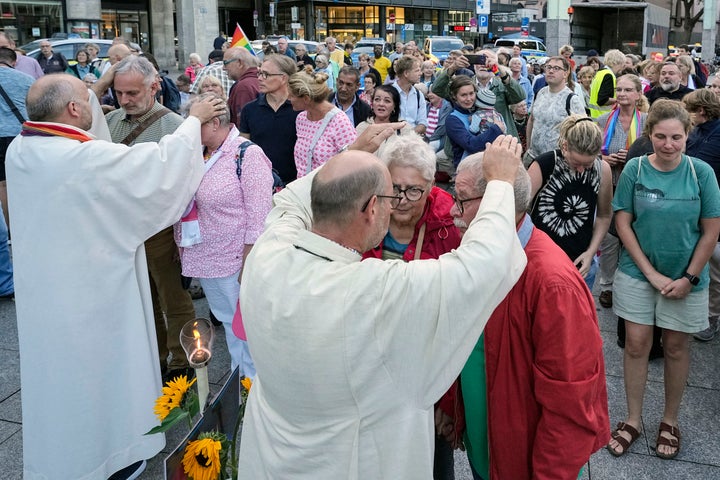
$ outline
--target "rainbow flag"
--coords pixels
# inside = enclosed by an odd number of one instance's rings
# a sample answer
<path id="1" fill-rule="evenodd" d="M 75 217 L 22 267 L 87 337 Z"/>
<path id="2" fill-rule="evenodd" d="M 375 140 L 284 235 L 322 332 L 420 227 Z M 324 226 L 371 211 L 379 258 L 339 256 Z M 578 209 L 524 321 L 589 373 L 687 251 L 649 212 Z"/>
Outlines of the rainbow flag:
<path id="1" fill-rule="evenodd" d="M 255 52 L 250 44 L 247 36 L 239 25 L 240 24 L 236 23 L 236 28 L 231 41 L 231 47 L 241 47 L 245 48 L 254 56 L 256 56 Z"/>

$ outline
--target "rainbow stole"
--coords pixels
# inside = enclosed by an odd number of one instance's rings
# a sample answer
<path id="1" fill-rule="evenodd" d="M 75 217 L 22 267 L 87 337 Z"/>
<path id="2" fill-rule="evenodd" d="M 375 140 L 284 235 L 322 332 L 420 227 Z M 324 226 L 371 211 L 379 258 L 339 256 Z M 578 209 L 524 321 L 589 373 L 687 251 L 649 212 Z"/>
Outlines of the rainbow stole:
<path id="1" fill-rule="evenodd" d="M 79 141 L 83 143 L 94 139 L 89 136 L 83 131 L 72 126 L 55 123 L 35 122 L 27 121 L 23 123 L 20 135 L 25 136 L 45 136 L 43 137 L 57 136 Z"/>

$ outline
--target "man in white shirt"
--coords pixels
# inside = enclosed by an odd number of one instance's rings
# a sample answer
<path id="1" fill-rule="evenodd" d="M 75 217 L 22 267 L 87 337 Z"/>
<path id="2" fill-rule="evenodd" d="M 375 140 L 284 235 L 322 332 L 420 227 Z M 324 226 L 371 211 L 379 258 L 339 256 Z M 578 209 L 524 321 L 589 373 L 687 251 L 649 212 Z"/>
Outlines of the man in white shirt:
<path id="1" fill-rule="evenodd" d="M 413 85 L 420 81 L 421 69 L 421 64 L 419 60 L 412 56 L 406 55 L 397 60 L 395 68 L 396 74 L 396 79 L 393 85 L 398 91 L 401 97 L 400 112 L 400 120 L 405 121 L 414 128 L 415 132 L 422 136 L 427 128 L 427 110 L 425 98 Z"/>

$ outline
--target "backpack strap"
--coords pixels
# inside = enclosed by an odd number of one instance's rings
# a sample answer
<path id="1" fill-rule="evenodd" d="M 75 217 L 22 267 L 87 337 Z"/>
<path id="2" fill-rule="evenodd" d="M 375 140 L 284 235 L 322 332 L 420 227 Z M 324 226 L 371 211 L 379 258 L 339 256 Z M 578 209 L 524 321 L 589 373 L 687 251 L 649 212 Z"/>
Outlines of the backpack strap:
<path id="1" fill-rule="evenodd" d="M 156 111 L 151 115 L 145 119 L 139 124 L 122 140 L 119 143 L 126 145 L 129 145 L 141 135 L 145 130 L 162 117 L 172 112 L 171 110 L 163 106 L 162 108 Z"/>
<path id="2" fill-rule="evenodd" d="M 4 99 L 10 108 L 12 112 L 21 125 L 25 122 L 25 120 L 16 105 L 9 96 L 0 84 L 0 94 Z"/>
<path id="3" fill-rule="evenodd" d="M 239 180 L 242 173 L 242 164 L 244 157 L 245 153 L 250 146 L 255 145 L 252 141 L 247 140 L 242 143 L 239 146 L 238 154 L 236 160 L 236 172 Z"/>
<path id="4" fill-rule="evenodd" d="M 236 172 L 239 180 L 241 179 L 242 169 L 242 163 L 246 152 L 249 147 L 255 145 L 251 140 L 247 140 L 239 145 L 238 150 L 238 154 L 236 160 Z M 271 168 L 273 180 L 272 193 L 274 194 L 278 192 L 284 188 L 285 184 L 282 180 L 279 174 L 275 168 Z"/>
<path id="5" fill-rule="evenodd" d="M 572 96 L 573 98 L 576 94 L 574 92 L 570 92 L 567 96 L 566 99 L 566 106 L 565 104 L 566 111 L 568 116 L 571 115 L 570 104 L 571 104 Z"/>

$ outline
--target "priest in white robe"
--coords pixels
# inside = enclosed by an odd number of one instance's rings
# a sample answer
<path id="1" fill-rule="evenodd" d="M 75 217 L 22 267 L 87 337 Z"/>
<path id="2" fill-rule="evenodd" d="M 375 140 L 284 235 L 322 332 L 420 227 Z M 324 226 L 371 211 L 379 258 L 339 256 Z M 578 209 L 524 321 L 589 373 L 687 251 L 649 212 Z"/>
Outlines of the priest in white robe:
<path id="1" fill-rule="evenodd" d="M 241 304 L 249 346 L 258 372 L 250 393 L 241 439 L 239 479 L 344 479 L 431 479 L 434 442 L 433 406 L 459 374 L 493 310 L 507 294 L 525 267 L 526 258 L 516 236 L 513 183 L 521 162 L 517 139 L 500 136 L 485 154 L 488 185 L 484 199 L 459 248 L 437 259 L 412 262 L 368 260 L 360 262 L 361 253 L 377 245 L 387 232 L 391 208 L 399 206 L 388 171 L 373 155 L 351 151 L 339 154 L 316 172 L 295 182 L 274 197 L 276 205 L 268 217 L 265 230 L 248 257 L 242 279 Z"/>
<path id="2" fill-rule="evenodd" d="M 199 185 L 204 169 L 200 141 L 200 125 L 214 117 L 217 105 L 211 102 L 200 103 L 176 132 L 157 143 L 145 143 L 130 147 L 94 139 L 87 131 L 93 124 L 88 90 L 82 82 L 67 74 L 41 77 L 29 90 L 27 100 L 29 119 L 7 152 L 7 173 L 10 211 L 13 216 L 13 248 L 22 391 L 24 479 L 105 480 L 116 472 L 157 454 L 165 445 L 164 435 L 142 435 L 158 423 L 153 413 L 154 402 L 161 390 L 160 368 L 143 242 L 150 236 L 178 219 Z"/>

